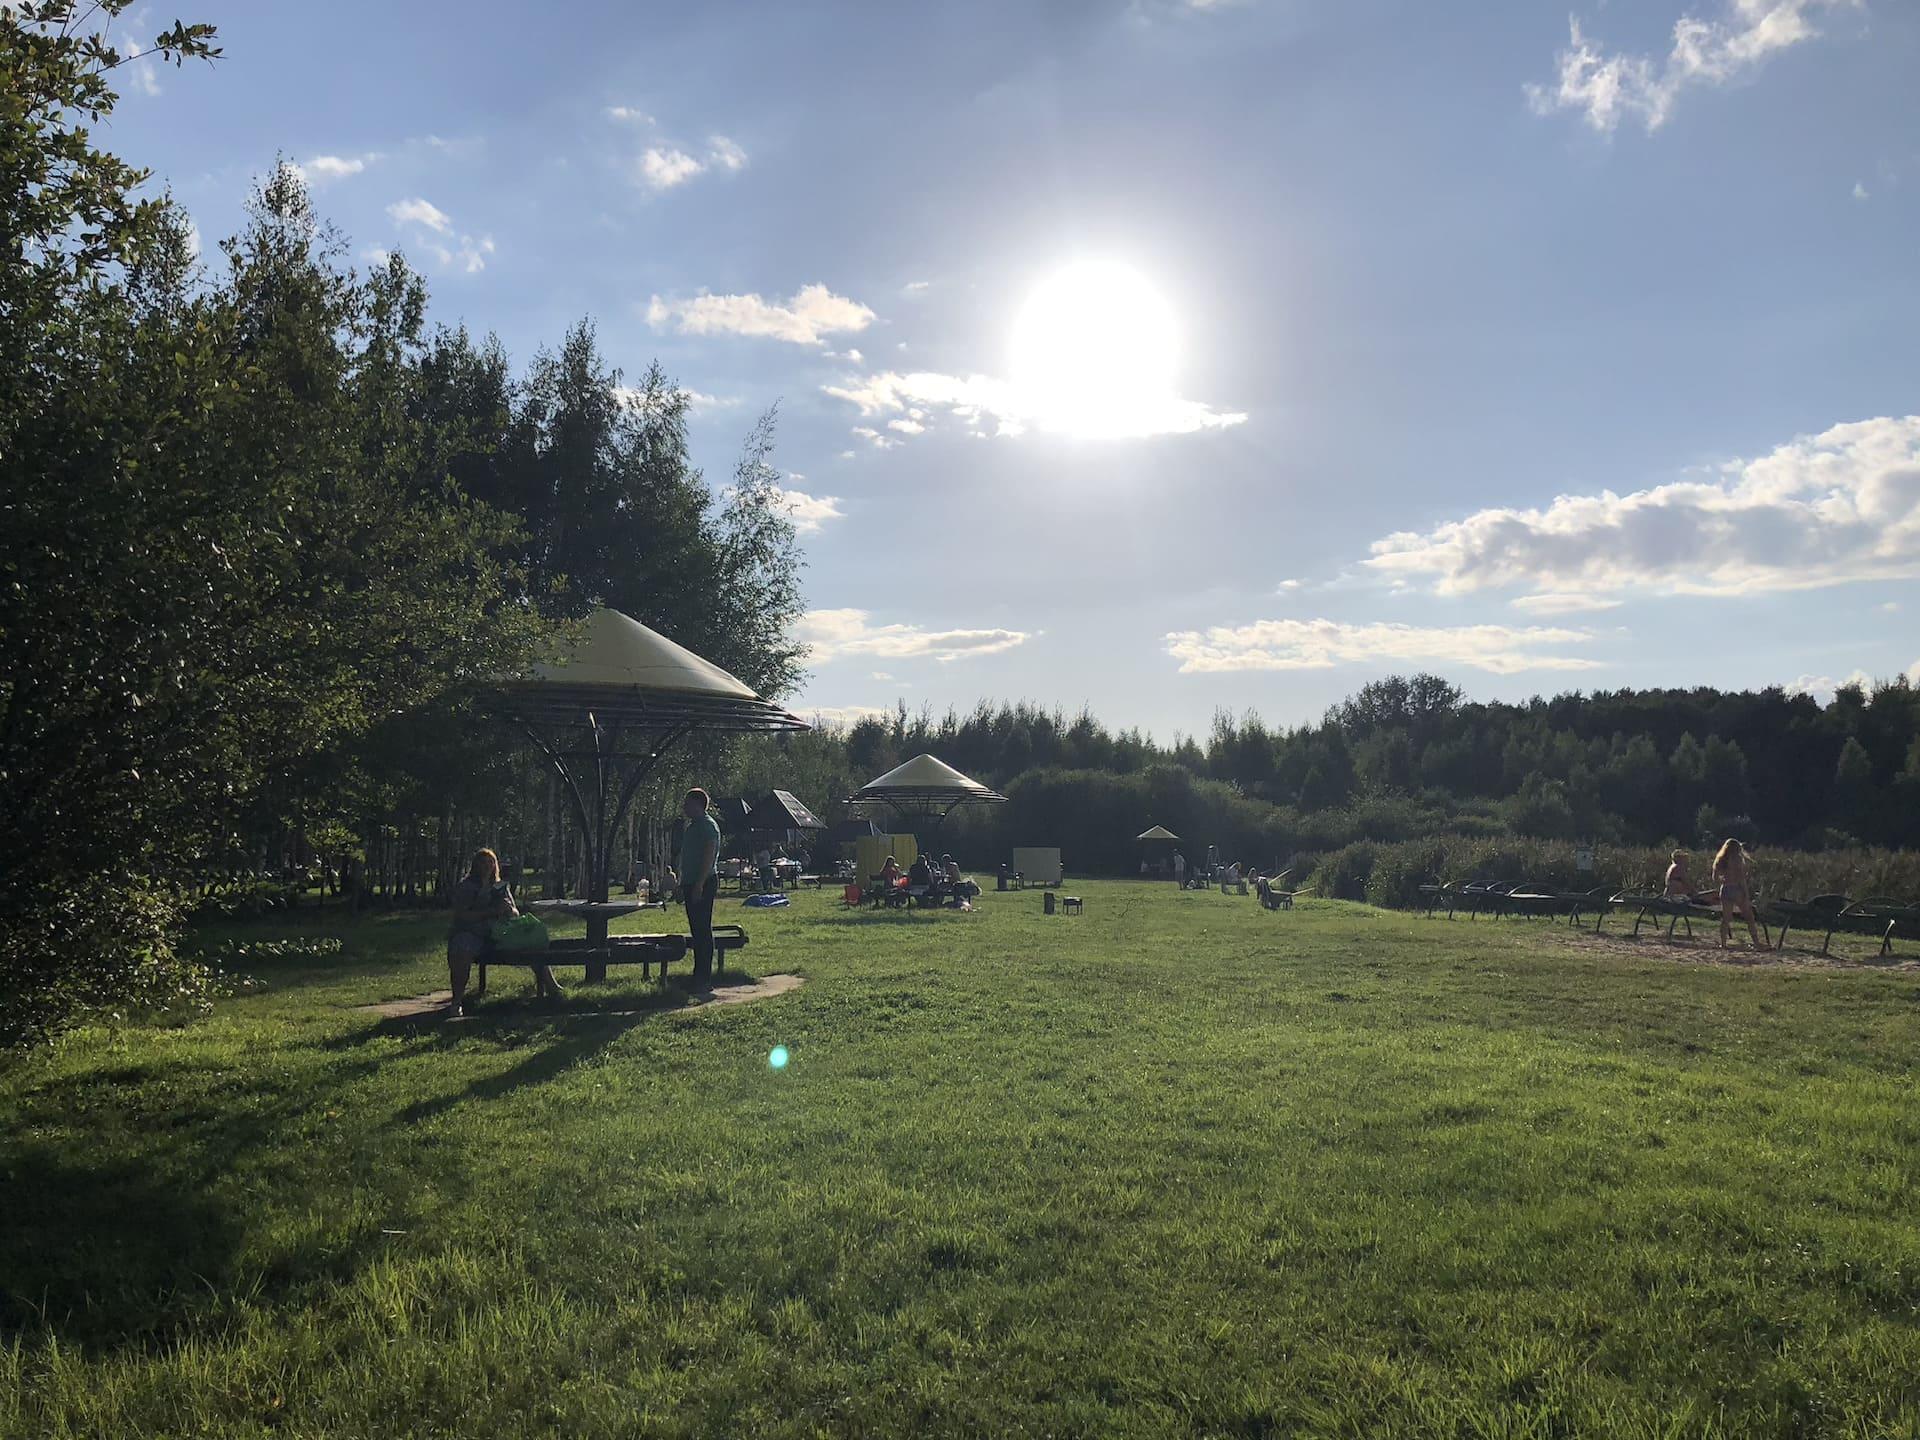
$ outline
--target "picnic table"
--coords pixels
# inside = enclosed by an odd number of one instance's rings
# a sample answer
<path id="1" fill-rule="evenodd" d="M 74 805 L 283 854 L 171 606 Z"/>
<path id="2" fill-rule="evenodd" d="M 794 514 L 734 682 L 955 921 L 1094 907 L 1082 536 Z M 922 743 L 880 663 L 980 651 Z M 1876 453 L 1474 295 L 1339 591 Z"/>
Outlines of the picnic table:
<path id="1" fill-rule="evenodd" d="M 602 944 L 589 936 L 551 940 L 544 949 L 519 952 L 489 952 L 479 967 L 479 985 L 484 989 L 487 964 L 527 967 L 558 964 L 587 966 L 589 978 L 603 978 L 607 964 L 641 964 L 643 978 L 651 978 L 653 965 L 658 964 L 661 984 L 666 980 L 668 963 L 691 955 L 692 938 L 684 934 L 646 934 L 642 935 L 608 935 Z M 606 921 L 647 910 L 666 910 L 665 901 L 617 901 L 549 900 L 532 902 L 523 909 L 541 915 L 559 915 Z M 739 925 L 714 925 L 715 970 L 723 973 L 727 954 L 748 944 L 748 935 Z"/>

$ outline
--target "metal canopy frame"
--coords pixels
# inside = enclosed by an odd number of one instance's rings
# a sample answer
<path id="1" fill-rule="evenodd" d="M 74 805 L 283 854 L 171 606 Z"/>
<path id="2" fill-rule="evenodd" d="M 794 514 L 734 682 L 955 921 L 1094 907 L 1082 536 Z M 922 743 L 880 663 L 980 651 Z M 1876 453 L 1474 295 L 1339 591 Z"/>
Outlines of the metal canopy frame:
<path id="1" fill-rule="evenodd" d="M 505 681 L 489 699 L 489 708 L 520 731 L 547 762 L 560 783 L 586 847 L 589 902 L 605 903 L 609 897 L 612 853 L 637 790 L 672 748 L 697 731 L 721 733 L 780 733 L 810 729 L 808 723 L 772 703 L 758 699 L 649 690 L 629 685 L 575 684 L 537 681 Z M 608 922 L 604 916 L 588 916 L 588 947 L 605 949 Z M 607 968 L 602 960 L 587 963 L 587 980 L 604 981 Z"/>
<path id="2" fill-rule="evenodd" d="M 1006 796 L 985 788 L 963 790 L 945 787 L 898 787 L 879 791 L 863 790 L 848 798 L 846 803 L 852 811 L 863 812 L 875 808 L 889 810 L 900 820 L 924 820 L 932 833 L 938 833 L 951 813 L 962 806 L 1005 803 Z"/>

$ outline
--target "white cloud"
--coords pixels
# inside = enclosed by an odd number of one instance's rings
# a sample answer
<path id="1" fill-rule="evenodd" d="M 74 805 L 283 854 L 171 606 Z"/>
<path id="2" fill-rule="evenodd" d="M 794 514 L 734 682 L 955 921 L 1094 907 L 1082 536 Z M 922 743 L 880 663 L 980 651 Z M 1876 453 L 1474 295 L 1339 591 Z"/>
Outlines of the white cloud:
<path id="1" fill-rule="evenodd" d="M 1859 0 L 1727 0 L 1725 17 L 1707 22 L 1686 14 L 1674 25 L 1672 46 L 1665 58 L 1605 52 L 1585 35 L 1577 18 L 1570 22 L 1570 45 L 1557 56 L 1557 76 L 1552 86 L 1528 85 L 1525 89 L 1534 111 L 1544 115 L 1560 110 L 1579 111 L 1594 130 L 1610 134 L 1624 118 L 1636 118 L 1649 134 L 1666 123 L 1680 94 L 1691 87 L 1723 85 L 1762 63 L 1769 55 L 1818 36 L 1810 16 L 1821 11 L 1858 8 Z"/>
<path id="2" fill-rule="evenodd" d="M 1798 438 L 1761 457 L 1722 465 L 1704 477 L 1622 495 L 1560 496 L 1543 509 L 1489 508 L 1424 533 L 1400 532 L 1373 543 L 1369 567 L 1393 577 L 1429 579 L 1437 593 L 1461 594 L 1517 585 L 1542 595 L 1610 598 L 1631 588 L 1674 594 L 1728 595 L 1818 588 L 1860 581 L 1920 578 L 1920 416 L 1878 418 L 1838 425 L 1818 435 Z"/>
<path id="3" fill-rule="evenodd" d="M 138 58 L 147 53 L 137 41 L 127 37 L 123 44 L 130 67 L 127 71 L 129 87 L 149 97 L 157 97 L 163 92 L 155 72 L 160 59 L 151 57 L 143 63 Z"/>
<path id="4" fill-rule="evenodd" d="M 1874 678 L 1863 670 L 1857 668 L 1839 680 L 1826 676 L 1802 675 L 1784 687 L 1788 695 L 1810 695 L 1822 708 L 1831 704 L 1838 689 L 1848 686 L 1856 686 L 1870 694 L 1874 688 Z M 1916 662 L 1916 668 L 1920 670 L 1920 662 Z"/>
<path id="5" fill-rule="evenodd" d="M 655 122 L 653 116 L 636 108 L 623 105 L 607 106 L 606 113 L 610 119 L 622 122 L 631 122 L 651 125 Z"/>
<path id="6" fill-rule="evenodd" d="M 886 422 L 888 429 L 906 435 L 917 435 L 923 433 L 926 428 L 924 424 L 917 420 L 910 418 L 895 418 Z"/>
<path id="7" fill-rule="evenodd" d="M 1870 197 L 1870 193 L 1863 183 L 1856 181 L 1852 190 L 1852 198 L 1857 201 L 1867 201 Z"/>
<path id="8" fill-rule="evenodd" d="M 892 682 L 895 678 L 891 673 L 883 671 L 872 672 L 872 677 L 875 681 L 886 682 Z"/>
<path id="9" fill-rule="evenodd" d="M 858 348 L 850 348 L 843 352 L 829 351 L 825 352 L 825 358 L 855 364 L 863 363 L 863 354 Z"/>
<path id="10" fill-rule="evenodd" d="M 494 253 L 496 247 L 491 237 L 474 237 L 462 235 L 454 247 L 429 243 L 426 248 L 443 267 L 460 269 L 464 273 L 477 273 L 485 269 L 486 257 Z"/>
<path id="11" fill-rule="evenodd" d="M 296 164 L 294 168 L 309 186 L 317 187 L 364 172 L 368 166 L 382 158 L 376 151 L 357 156 L 320 155 Z"/>
<path id="12" fill-rule="evenodd" d="M 443 268 L 454 269 L 470 274 L 484 270 L 488 257 L 495 253 L 496 246 L 491 236 L 456 235 L 452 218 L 423 198 L 415 197 L 395 202 L 387 207 L 387 212 L 396 224 L 417 226 L 416 238 L 424 251 L 435 258 Z M 387 251 L 362 252 L 371 259 L 376 253 L 383 264 Z"/>
<path id="13" fill-rule="evenodd" d="M 1299 589 L 1303 584 L 1302 580 L 1295 578 L 1281 580 L 1276 587 L 1276 592 L 1288 592 Z"/>
<path id="14" fill-rule="evenodd" d="M 889 708 L 858 705 L 840 706 L 809 706 L 800 707 L 802 713 L 813 721 L 816 726 L 846 728 L 864 719 L 889 719 L 895 712 Z"/>
<path id="15" fill-rule="evenodd" d="M 887 371 L 821 387 L 825 393 L 854 405 L 867 417 L 914 409 L 945 410 L 974 430 L 1016 437 L 1032 427 L 1048 428 L 1048 415 L 1040 398 L 1025 394 L 1011 382 L 987 375 L 954 376 L 933 372 L 902 373 Z M 1107 438 L 1124 439 L 1226 428 L 1246 422 L 1246 413 L 1217 411 L 1204 404 L 1169 395 L 1149 399 L 1129 410 L 1122 425 Z"/>
<path id="16" fill-rule="evenodd" d="M 851 427 L 850 433 L 857 437 L 865 440 L 877 448 L 885 450 L 896 447 L 900 441 L 871 427 L 863 426 Z"/>
<path id="17" fill-rule="evenodd" d="M 387 207 L 387 212 L 393 221 L 402 224 L 415 224 L 437 233 L 446 234 L 452 230 L 452 221 L 448 215 L 423 198 L 414 197 L 396 202 Z"/>
<path id="18" fill-rule="evenodd" d="M 796 531 L 802 534 L 817 533 L 827 521 L 845 518 L 845 513 L 841 509 L 839 496 L 813 496 L 797 489 L 784 488 L 780 492 L 783 505 L 793 520 Z"/>
<path id="19" fill-rule="evenodd" d="M 717 409 L 730 409 L 742 403 L 738 397 L 717 396 L 682 386 L 677 393 L 689 413 L 698 414 Z M 646 393 L 634 387 L 620 386 L 615 388 L 614 394 L 623 404 L 636 408 L 645 408 Z"/>
<path id="20" fill-rule="evenodd" d="M 1394 623 L 1356 625 L 1325 619 L 1307 620 L 1261 620 L 1246 625 L 1169 633 L 1166 652 L 1181 661 L 1181 673 L 1330 668 L 1338 664 L 1381 661 L 1460 664 L 1505 675 L 1533 669 L 1578 670 L 1598 668 L 1597 661 L 1554 653 L 1544 648 L 1586 643 L 1591 637 L 1586 632 L 1559 628 L 1482 625 L 1455 627 L 1425 627 Z"/>
<path id="21" fill-rule="evenodd" d="M 930 288 L 931 282 L 926 280 L 913 280 L 902 286 L 902 293 L 908 295 L 916 295 L 924 292 Z"/>
<path id="22" fill-rule="evenodd" d="M 748 166 L 748 154 L 739 144 L 726 136 L 714 135 L 709 138 L 704 155 L 697 155 L 672 144 L 651 145 L 643 152 L 637 167 L 639 180 L 653 191 L 665 191 L 679 186 L 710 170 L 737 172 Z M 608 112 L 617 118 L 641 120 L 651 124 L 653 118 L 622 107 L 615 107 Z"/>
<path id="23" fill-rule="evenodd" d="M 1533 615 L 1552 616 L 1579 613 L 1603 611 L 1619 607 L 1622 601 L 1592 595 L 1568 593 L 1540 593 L 1517 598 L 1512 602 L 1513 607 Z"/>
<path id="24" fill-rule="evenodd" d="M 943 662 L 989 655 L 1012 649 L 1032 637 L 1029 632 L 992 628 L 930 631 L 914 625 L 898 623 L 879 625 L 871 623 L 871 613 L 863 608 L 817 609 L 803 614 L 796 629 L 798 639 L 809 648 L 813 662 L 824 663 L 850 654 L 884 658 L 931 658 Z"/>
<path id="25" fill-rule="evenodd" d="M 374 246 L 363 248 L 359 253 L 359 257 L 375 267 L 385 268 L 391 257 L 391 252 L 385 248 Z"/>
<path id="26" fill-rule="evenodd" d="M 706 167 L 702 161 L 680 150 L 669 147 L 649 147 L 642 155 L 639 165 L 641 180 L 653 190 L 665 190 L 679 185 L 703 172 Z"/>
<path id="27" fill-rule="evenodd" d="M 715 295 L 704 292 L 690 299 L 668 300 L 656 294 L 649 300 L 647 319 L 656 330 L 671 324 L 679 333 L 697 335 L 726 334 L 771 338 L 798 344 L 821 344 L 827 334 L 862 331 L 876 319 L 872 309 L 847 297 L 835 295 L 823 284 L 806 285 L 786 301 L 766 300 L 757 294 Z"/>

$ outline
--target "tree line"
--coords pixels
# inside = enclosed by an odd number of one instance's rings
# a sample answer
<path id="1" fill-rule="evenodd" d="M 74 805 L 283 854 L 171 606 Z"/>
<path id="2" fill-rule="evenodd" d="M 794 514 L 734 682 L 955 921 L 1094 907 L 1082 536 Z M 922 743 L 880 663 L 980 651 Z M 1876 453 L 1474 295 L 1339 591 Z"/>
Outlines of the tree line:
<path id="1" fill-rule="evenodd" d="M 1777 687 L 1748 693 L 1701 688 L 1566 694 L 1519 703 L 1476 702 L 1439 676 L 1419 675 L 1370 682 L 1311 725 L 1269 728 L 1257 715 L 1216 714 L 1209 735 L 1158 743 L 1136 730 L 1112 730 L 1084 710 L 1074 715 L 1028 703 L 981 703 L 967 713 L 897 710 L 807 738 L 804 749 L 763 744 L 741 755 L 756 781 L 785 774 L 786 784 L 823 815 L 859 785 L 917 753 L 930 752 L 1008 795 L 1005 809 L 958 813 L 941 833 L 976 865 L 996 863 L 1013 844 L 1060 844 L 1081 871 L 1132 871 L 1142 856 L 1131 838 L 1154 823 L 1255 864 L 1297 863 L 1356 842 L 1395 842 L 1430 836 L 1507 836 L 1639 846 L 1707 844 L 1733 833 L 1750 842 L 1809 851 L 1913 845 L 1920 808 L 1920 694 L 1904 676 L 1872 688 L 1844 686 L 1829 706 Z"/>

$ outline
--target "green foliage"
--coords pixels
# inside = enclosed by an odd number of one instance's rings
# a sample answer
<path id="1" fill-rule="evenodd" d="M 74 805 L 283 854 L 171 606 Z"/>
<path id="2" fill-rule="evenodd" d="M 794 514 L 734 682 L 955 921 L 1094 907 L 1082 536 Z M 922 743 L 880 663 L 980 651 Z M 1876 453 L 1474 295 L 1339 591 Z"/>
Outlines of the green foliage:
<path id="1" fill-rule="evenodd" d="M 180 914 L 176 893 L 138 876 L 92 876 L 87 884 L 12 893 L 0 917 L 0 1047 L 14 1048 L 46 1042 L 83 1014 L 117 1021 L 158 1012 L 182 1016 L 204 1013 L 213 990 L 213 975 L 204 965 L 177 953 L 174 939 Z"/>
<path id="2" fill-rule="evenodd" d="M 1435 879 L 1457 882 L 1532 883 L 1567 892 L 1659 891 L 1669 859 L 1667 848 L 1602 843 L 1594 846 L 1594 870 L 1582 872 L 1576 864 L 1577 843 L 1554 839 L 1443 834 L 1399 844 L 1357 843 L 1321 856 L 1311 875 L 1321 894 L 1403 909 L 1426 907 L 1418 887 Z M 1760 898 L 1808 898 L 1815 894 L 1920 895 L 1920 852 L 1855 849 L 1809 852 L 1760 847 L 1752 852 L 1753 873 Z M 1694 851 L 1694 875 L 1707 876 L 1713 847 L 1705 844 Z"/>
<path id="3" fill-rule="evenodd" d="M 450 847 L 539 808 L 539 793 L 471 703 L 477 685 L 519 667 L 589 604 L 614 603 L 778 695 L 796 682 L 797 554 L 771 465 L 772 417 L 753 431 L 732 496 L 717 514 L 685 450 L 684 395 L 654 367 L 636 392 L 599 359 L 588 323 L 516 384 L 496 344 L 476 349 L 462 332 L 425 333 L 426 286 L 398 255 L 363 276 L 345 262 L 345 242 L 317 219 L 298 171 L 279 164 L 255 190 L 245 227 L 206 269 L 190 257 L 184 219 L 164 201 L 136 195 L 146 176 L 94 146 L 89 126 L 112 112 L 111 72 L 126 62 L 99 29 L 128 7 L 39 3 L 0 8 L 0 230 L 15 248 L 0 285 L 0 766 L 0 1001 L 18 1010 L 8 1034 L 41 1036 L 103 1004 L 145 1005 L 182 971 L 131 899 L 123 938 L 110 922 L 88 923 L 85 945 L 62 944 L 60 975 L 29 952 L 69 894 L 94 893 L 111 909 L 129 872 L 230 905 L 297 900 L 309 869 L 375 868 L 399 890 L 448 871 Z M 137 64 L 215 57 L 210 27 L 175 24 Z"/>

